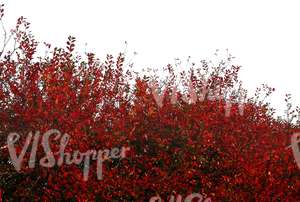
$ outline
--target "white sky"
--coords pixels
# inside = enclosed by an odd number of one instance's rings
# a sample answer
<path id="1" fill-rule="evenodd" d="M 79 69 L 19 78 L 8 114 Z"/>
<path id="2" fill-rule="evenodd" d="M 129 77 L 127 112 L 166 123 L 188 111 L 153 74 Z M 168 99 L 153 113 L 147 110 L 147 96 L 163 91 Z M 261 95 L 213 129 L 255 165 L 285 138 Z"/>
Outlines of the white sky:
<path id="1" fill-rule="evenodd" d="M 38 40 L 52 43 L 54 45 L 64 46 L 68 35 L 76 36 L 79 46 L 83 47 L 87 43 L 87 50 L 95 52 L 101 58 L 107 53 L 117 54 L 125 49 L 124 41 L 128 42 L 129 51 L 138 53 L 134 60 L 136 69 L 149 67 L 158 68 L 174 61 L 177 57 L 184 60 L 191 55 L 194 61 L 212 57 L 216 49 L 224 50 L 228 48 L 230 53 L 236 57 L 236 64 L 242 65 L 241 77 L 247 89 L 252 90 L 261 84 L 266 83 L 278 89 L 270 102 L 283 113 L 284 93 L 292 93 L 295 104 L 300 104 L 300 94 L 297 83 L 299 76 L 300 38 L 300 3 L 296 0 L 253 0 L 249 1 L 237 0 L 212 0 L 200 1 L 184 0 L 180 1 L 172 0 L 116 0 L 98 1 L 62 0 L 41 1 L 33 0 L 4 0 L 6 13 L 4 20 L 8 27 L 13 25 L 18 17 L 22 15 L 32 23 L 31 29 Z"/>

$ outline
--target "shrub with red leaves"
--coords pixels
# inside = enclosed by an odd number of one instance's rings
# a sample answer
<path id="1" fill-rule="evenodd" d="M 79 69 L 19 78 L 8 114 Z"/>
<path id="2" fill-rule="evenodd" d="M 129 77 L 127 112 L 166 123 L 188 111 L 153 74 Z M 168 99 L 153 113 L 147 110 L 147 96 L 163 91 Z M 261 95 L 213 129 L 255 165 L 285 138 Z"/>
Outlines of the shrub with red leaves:
<path id="1" fill-rule="evenodd" d="M 172 194 L 186 196 L 192 193 L 199 193 L 216 201 L 300 201 L 300 173 L 291 150 L 286 148 L 290 143 L 291 135 L 300 129 L 292 123 L 274 118 L 273 113 L 269 106 L 257 99 L 261 95 L 269 95 L 273 89 L 264 86 L 265 93 L 258 94 L 253 98 L 246 97 L 238 79 L 239 66 L 228 65 L 232 58 L 227 58 L 215 67 L 203 60 L 199 66 L 193 64 L 189 71 L 177 75 L 170 64 L 164 70 L 168 75 L 160 82 L 157 75 L 140 75 L 124 64 L 125 55 L 121 54 L 116 57 L 108 55 L 103 63 L 92 53 L 80 56 L 75 53 L 75 37 L 69 37 L 65 48 L 53 48 L 46 43 L 49 53 L 43 57 L 35 57 L 38 44 L 29 30 L 29 24 L 24 17 L 18 19 L 16 27 L 4 36 L 4 47 L 0 54 L 0 180 L 1 196 L 3 201 L 146 201 L 157 195 L 164 199 L 169 199 Z M 8 134 L 16 132 L 22 135 L 15 145 L 19 154 L 30 131 L 43 133 L 51 129 L 56 129 L 71 136 L 66 150 L 84 152 L 91 149 L 99 150 L 117 147 L 130 147 L 124 159 L 109 159 L 103 163 L 103 180 L 97 180 L 96 161 L 91 162 L 88 182 L 83 179 L 83 165 L 67 164 L 48 168 L 40 166 L 37 160 L 34 168 L 29 168 L 30 149 L 26 152 L 21 170 L 17 172 L 11 162 L 10 155 L 6 146 Z M 46 155 L 40 143 L 37 152 L 37 159 L 41 159 Z M 6 50 L 10 40 L 9 33 L 15 41 L 13 50 Z M 55 152 L 59 147 L 59 141 L 51 140 L 51 147 Z M 176 82 L 180 79 L 182 86 L 176 90 Z M 163 89 L 154 83 L 165 83 Z M 0 11 L 1 21 L 3 16 L 3 5 Z"/>

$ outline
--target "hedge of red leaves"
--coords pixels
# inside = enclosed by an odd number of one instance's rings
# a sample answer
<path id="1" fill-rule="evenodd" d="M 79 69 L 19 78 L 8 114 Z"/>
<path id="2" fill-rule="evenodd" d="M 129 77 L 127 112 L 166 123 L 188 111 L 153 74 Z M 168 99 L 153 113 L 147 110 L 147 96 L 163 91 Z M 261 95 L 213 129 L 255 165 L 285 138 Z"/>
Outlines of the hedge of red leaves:
<path id="1" fill-rule="evenodd" d="M 237 103 L 233 102 L 229 116 L 225 116 L 225 108 L 226 104 L 224 99 L 209 99 L 208 94 L 203 93 L 203 79 L 206 78 L 208 92 L 230 93 L 231 100 L 238 100 L 237 92 L 239 67 L 233 66 L 225 67 L 223 61 L 216 68 L 210 67 L 204 60 L 197 68 L 195 64 L 189 71 L 180 75 L 182 81 L 191 81 L 198 98 L 196 102 L 188 103 L 185 97 L 189 94 L 182 90 L 177 92 L 177 101 L 172 100 L 174 96 L 173 86 L 177 77 L 170 65 L 165 69 L 168 75 L 162 107 L 158 105 L 151 89 L 151 81 L 159 82 L 156 76 L 137 76 L 133 70 L 124 65 L 125 55 L 121 54 L 115 58 L 109 54 L 103 63 L 91 53 L 81 56 L 74 54 L 75 38 L 69 36 L 66 48 L 52 48 L 47 44 L 50 53 L 43 57 L 35 57 L 38 44 L 29 30 L 29 25 L 24 18 L 19 18 L 15 29 L 11 32 L 15 38 L 16 46 L 10 51 L 2 50 L 0 64 L 0 138 L 1 146 L 5 145 L 9 132 L 19 132 L 24 140 L 30 131 L 39 131 L 44 132 L 50 129 L 57 129 L 70 135 L 72 140 L 68 145 L 68 150 L 72 151 L 77 149 L 83 152 L 92 149 L 99 150 L 109 148 L 127 146 L 131 148 L 124 160 L 107 160 L 103 167 L 103 181 L 96 178 L 96 162 L 92 163 L 88 182 L 83 180 L 82 165 L 66 165 L 49 168 L 42 167 L 37 163 L 34 169 L 28 167 L 29 152 L 25 157 L 21 172 L 16 172 L 10 161 L 8 149 L 0 149 L 0 186 L 3 201 L 27 201 L 32 200 L 45 201 L 148 201 L 153 196 L 159 195 L 165 200 L 172 195 L 180 194 L 184 196 L 194 192 L 208 196 L 214 201 L 300 201 L 300 171 L 297 167 L 291 150 L 285 149 L 290 143 L 290 136 L 298 129 L 292 124 L 274 119 L 268 105 L 247 97 L 242 116 Z M 45 155 L 40 145 L 36 157 L 40 158 Z M 54 149 L 60 143 L 53 141 L 51 145 Z M 23 144 L 20 140 L 18 148 L 22 148 Z"/>

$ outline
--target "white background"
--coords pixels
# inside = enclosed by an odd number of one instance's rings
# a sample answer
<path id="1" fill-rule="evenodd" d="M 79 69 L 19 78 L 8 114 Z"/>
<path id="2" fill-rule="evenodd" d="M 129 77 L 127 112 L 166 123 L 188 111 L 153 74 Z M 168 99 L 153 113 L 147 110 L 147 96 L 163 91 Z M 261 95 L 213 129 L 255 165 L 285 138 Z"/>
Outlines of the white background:
<path id="1" fill-rule="evenodd" d="M 117 54 L 125 49 L 124 41 L 128 42 L 128 50 L 132 52 L 137 51 L 138 55 L 134 58 L 135 68 L 140 69 L 149 67 L 160 68 L 169 63 L 173 63 L 175 58 L 186 60 L 190 55 L 195 62 L 212 57 L 216 49 L 224 50 L 228 48 L 230 53 L 236 57 L 235 64 L 242 65 L 241 77 L 246 88 L 252 91 L 263 82 L 277 89 L 270 102 L 283 114 L 285 93 L 293 93 L 293 104 L 300 104 L 300 95 L 298 88 L 300 62 L 299 39 L 300 2 L 289 0 L 251 0 L 247 1 L 239 0 L 214 0 L 200 1 L 184 0 L 180 1 L 172 0 L 109 0 L 105 1 L 93 0 L 53 0 L 49 1 L 25 0 L 7 0 L 2 2 L 6 4 L 5 8 L 6 14 L 4 21 L 7 27 L 12 27 L 19 16 L 25 16 L 31 23 L 31 29 L 38 40 L 42 42 L 48 42 L 58 46 L 64 46 L 68 35 L 76 36 L 80 48 L 87 42 L 87 51 L 93 51 L 100 57 L 104 57 L 106 53 Z"/>

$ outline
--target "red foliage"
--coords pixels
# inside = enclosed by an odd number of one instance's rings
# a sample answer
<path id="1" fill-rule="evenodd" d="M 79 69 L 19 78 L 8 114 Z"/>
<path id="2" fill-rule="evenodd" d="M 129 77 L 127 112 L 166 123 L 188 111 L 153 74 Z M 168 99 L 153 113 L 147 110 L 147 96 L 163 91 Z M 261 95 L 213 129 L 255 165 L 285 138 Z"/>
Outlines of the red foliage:
<path id="1" fill-rule="evenodd" d="M 44 132 L 50 129 L 57 129 L 70 135 L 72 140 L 68 145 L 67 151 L 79 150 L 83 152 L 92 149 L 99 150 L 109 148 L 127 146 L 131 148 L 125 159 L 105 161 L 103 168 L 103 180 L 97 180 L 95 170 L 91 169 L 89 181 L 83 181 L 82 165 L 67 165 L 46 168 L 36 164 L 35 168 L 28 168 L 28 152 L 21 171 L 17 173 L 9 161 L 8 149 L 1 149 L 0 186 L 3 200 L 20 200 L 27 201 L 31 199 L 46 201 L 56 200 L 79 201 L 147 201 L 153 196 L 159 195 L 165 199 L 173 195 L 179 194 L 186 196 L 194 192 L 209 196 L 214 201 L 300 201 L 300 183 L 299 172 L 291 150 L 285 149 L 290 143 L 291 134 L 298 129 L 291 124 L 274 119 L 267 104 L 260 103 L 251 98 L 245 101 L 243 116 L 239 112 L 238 103 L 239 96 L 235 93 L 240 84 L 237 77 L 239 68 L 234 66 L 223 68 L 222 63 L 211 71 L 204 60 L 198 69 L 193 66 L 189 72 L 181 75 L 183 81 L 191 81 L 198 98 L 195 103 L 187 103 L 185 98 L 188 93 L 178 92 L 177 103 L 172 102 L 172 92 L 176 77 L 173 68 L 169 65 L 165 70 L 169 75 L 161 108 L 157 103 L 151 90 L 150 80 L 158 81 L 155 77 L 135 76 L 132 69 L 127 70 L 124 64 L 125 56 L 121 53 L 116 59 L 109 54 L 103 63 L 91 53 L 81 57 L 74 54 L 75 38 L 69 36 L 66 48 L 54 48 L 46 57 L 35 57 L 37 43 L 29 30 L 29 23 L 21 17 L 12 33 L 16 38 L 16 48 L 12 51 L 2 51 L 0 55 L 0 140 L 2 146 L 6 144 L 7 135 L 11 132 L 19 132 L 24 140 L 30 131 L 39 131 Z M 226 102 L 225 98 L 213 100 L 206 96 L 199 100 L 199 95 L 204 92 L 204 77 L 206 78 L 208 92 L 230 93 L 230 97 L 233 101 L 230 116 L 225 116 Z M 45 154 L 39 144 L 37 157 L 41 159 Z M 51 147 L 58 149 L 59 142 L 53 141 Z M 96 162 L 92 162 L 92 168 L 96 168 Z M 184 87 L 189 86 L 188 82 L 183 82 Z M 1 6 L 0 13 L 1 19 L 3 11 Z M 24 145 L 20 142 L 20 149 Z"/>

